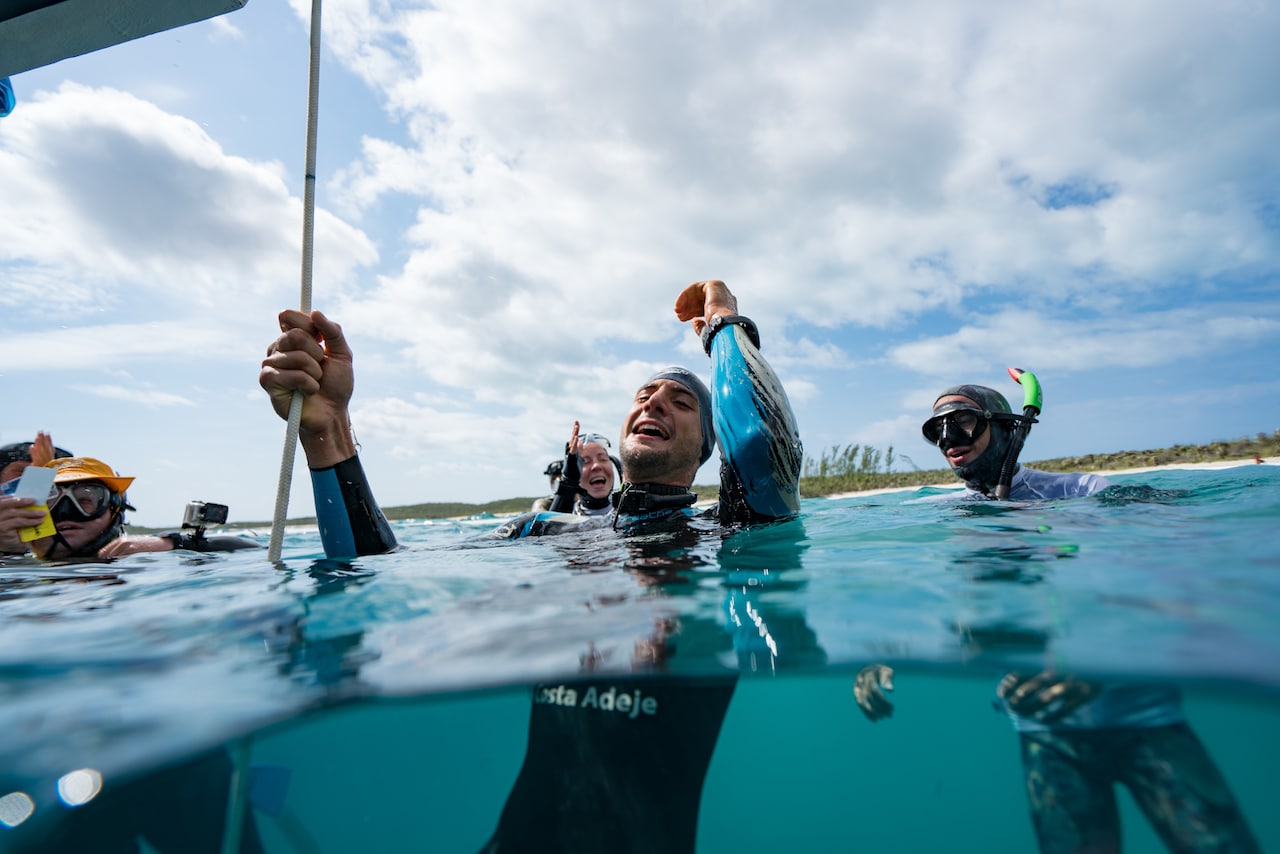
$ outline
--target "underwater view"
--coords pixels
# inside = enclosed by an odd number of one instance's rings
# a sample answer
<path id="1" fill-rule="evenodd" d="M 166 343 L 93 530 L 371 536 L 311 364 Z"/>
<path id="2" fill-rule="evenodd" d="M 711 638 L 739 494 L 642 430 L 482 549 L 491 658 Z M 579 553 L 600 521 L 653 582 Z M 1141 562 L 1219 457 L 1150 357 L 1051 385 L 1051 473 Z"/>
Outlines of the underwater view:
<path id="1" fill-rule="evenodd" d="M 1280 787 L 1280 467 L 1253 464 L 1217 470 L 1165 470 L 1112 476 L 1112 487 L 1091 497 L 1031 504 L 919 502 L 938 488 L 805 500 L 798 520 L 725 533 L 715 527 L 627 538 L 605 529 L 515 542 L 478 539 L 503 518 L 393 522 L 400 551 L 345 561 L 326 560 L 315 529 L 289 529 L 279 564 L 255 552 L 140 554 L 108 564 L 42 565 L 17 559 L 0 562 L 0 851 L 361 851 L 1037 851 L 1036 821 L 1065 846 L 1119 832 L 1125 852 L 1280 850 L 1275 794 Z M 1100 771 L 1089 780 L 1068 779 L 1052 758 L 1060 752 L 1087 757 Z"/>

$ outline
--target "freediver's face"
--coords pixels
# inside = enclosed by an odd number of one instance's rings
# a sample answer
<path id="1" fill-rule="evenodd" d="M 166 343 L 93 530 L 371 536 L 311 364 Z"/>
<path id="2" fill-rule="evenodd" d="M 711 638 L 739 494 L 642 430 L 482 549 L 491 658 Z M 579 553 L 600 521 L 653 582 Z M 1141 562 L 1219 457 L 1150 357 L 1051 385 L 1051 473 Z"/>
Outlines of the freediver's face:
<path id="1" fill-rule="evenodd" d="M 695 395 L 683 385 L 671 379 L 655 379 L 638 390 L 624 423 L 620 451 L 626 479 L 633 483 L 647 482 L 689 487 L 699 467 L 702 441 L 699 402 Z"/>
<path id="2" fill-rule="evenodd" d="M 984 429 L 971 443 L 957 444 L 946 443 L 947 447 L 940 447 L 941 452 L 951 468 L 955 469 L 970 464 L 982 456 L 988 447 L 991 440 L 991 429 Z M 951 403 L 959 403 L 981 411 L 983 407 L 978 403 L 966 397 L 958 395 L 951 395 L 939 399 L 934 406 L 935 411 Z"/>
<path id="3" fill-rule="evenodd" d="M 59 521 L 56 525 L 56 529 L 73 554 L 101 536 L 113 523 L 114 513 L 107 512 L 95 519 L 87 520 L 75 519 Z M 32 541 L 32 549 L 38 557 L 66 557 L 62 553 L 63 547 L 60 542 L 56 544 L 53 536 Z M 56 554 L 50 554 L 50 550 L 56 545 Z"/>
<path id="4" fill-rule="evenodd" d="M 107 532 L 115 520 L 116 513 L 110 510 L 116 495 L 100 480 L 79 480 L 72 483 L 56 484 L 50 496 L 49 510 L 54 518 L 54 525 L 65 544 L 53 536 L 46 536 L 31 543 L 31 549 L 38 557 L 51 558 L 70 557 Z"/>
<path id="5" fill-rule="evenodd" d="M 606 448 L 595 442 L 582 447 L 579 452 L 581 463 L 581 485 L 592 498 L 599 499 L 606 498 L 612 493 L 615 481 L 613 465 Z"/>

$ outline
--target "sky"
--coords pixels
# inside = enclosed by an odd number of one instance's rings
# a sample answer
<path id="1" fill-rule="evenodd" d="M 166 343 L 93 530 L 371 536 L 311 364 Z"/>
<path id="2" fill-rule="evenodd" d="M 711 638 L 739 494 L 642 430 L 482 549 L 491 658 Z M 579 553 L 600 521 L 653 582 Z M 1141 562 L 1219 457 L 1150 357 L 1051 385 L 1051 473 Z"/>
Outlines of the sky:
<path id="1" fill-rule="evenodd" d="M 787 387 L 808 457 L 851 444 L 894 450 L 900 469 L 942 467 L 918 428 L 941 389 L 969 381 L 1021 400 L 1007 366 L 1034 371 L 1044 387 L 1044 410 L 1022 460 L 1210 442 L 1280 430 L 1280 4 L 1241 0 L 823 2 L 547 0 L 325 0 L 323 13 L 312 305 L 341 323 L 355 353 L 354 431 L 381 505 L 544 495 L 544 466 L 560 455 L 573 423 L 615 437 L 636 386 L 660 366 L 685 363 L 709 379 L 709 361 L 671 306 L 687 283 L 723 278 L 761 330 L 762 350 Z M 0 444 L 49 431 L 57 444 L 133 476 L 134 524 L 176 526 L 189 500 L 227 503 L 232 521 L 271 519 L 286 432 L 256 380 L 279 310 L 299 306 L 310 3 L 252 0 L 240 11 L 14 76 L 18 105 L 0 124 Z M 291 517 L 314 512 L 300 450 L 289 503 Z M 696 482 L 716 482 L 716 457 Z"/>

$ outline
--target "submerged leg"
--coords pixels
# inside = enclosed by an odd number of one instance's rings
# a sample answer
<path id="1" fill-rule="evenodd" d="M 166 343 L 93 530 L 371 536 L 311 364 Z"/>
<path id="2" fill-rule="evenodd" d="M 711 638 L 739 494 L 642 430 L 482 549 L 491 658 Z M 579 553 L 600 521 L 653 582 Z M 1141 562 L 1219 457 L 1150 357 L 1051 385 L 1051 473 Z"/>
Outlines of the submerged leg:
<path id="1" fill-rule="evenodd" d="M 1185 723 L 1170 726 L 1132 731 L 1129 758 L 1122 778 L 1135 800 L 1171 852 L 1259 852 L 1260 848 L 1223 776 L 1197 736 Z"/>
<path id="2" fill-rule="evenodd" d="M 1088 733 L 1022 732 L 1020 736 L 1023 763 L 1032 819 L 1042 854 L 1114 854 L 1121 850 L 1120 821 L 1112 780 L 1105 767 L 1104 756 L 1095 750 Z"/>

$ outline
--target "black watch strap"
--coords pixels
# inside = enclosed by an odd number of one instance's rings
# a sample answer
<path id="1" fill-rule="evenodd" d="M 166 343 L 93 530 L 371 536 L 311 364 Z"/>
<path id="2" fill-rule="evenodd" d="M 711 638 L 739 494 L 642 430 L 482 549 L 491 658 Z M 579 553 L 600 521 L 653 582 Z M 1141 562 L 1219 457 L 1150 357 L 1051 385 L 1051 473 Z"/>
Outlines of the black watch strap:
<path id="1" fill-rule="evenodd" d="M 704 328 L 700 338 L 705 352 L 710 355 L 712 341 L 717 333 L 727 325 L 735 324 L 743 327 L 754 346 L 758 349 L 760 348 L 760 339 L 757 327 L 749 318 L 741 315 L 718 315 Z"/>
<path id="2" fill-rule="evenodd" d="M 189 534 L 184 531 L 166 531 L 158 534 L 157 536 L 171 540 L 173 542 L 175 550 L 199 550 L 198 545 L 201 538 L 200 534 Z"/>

